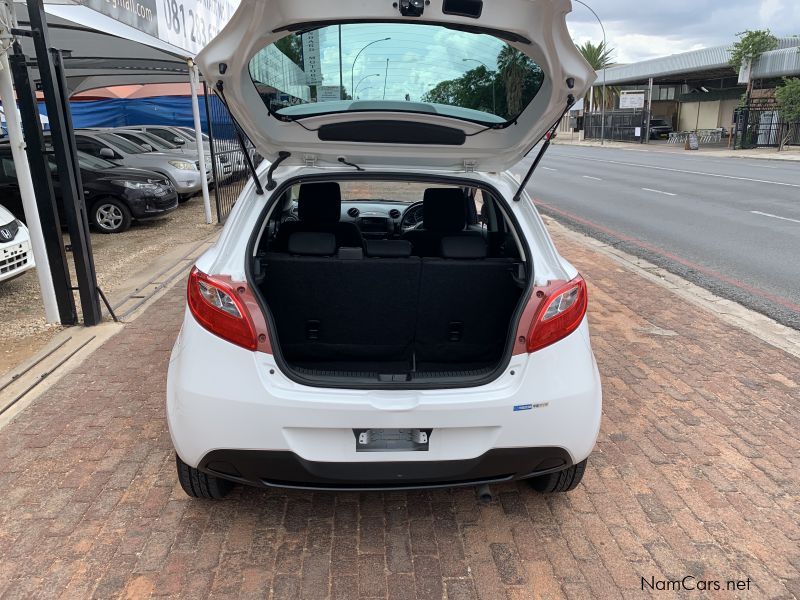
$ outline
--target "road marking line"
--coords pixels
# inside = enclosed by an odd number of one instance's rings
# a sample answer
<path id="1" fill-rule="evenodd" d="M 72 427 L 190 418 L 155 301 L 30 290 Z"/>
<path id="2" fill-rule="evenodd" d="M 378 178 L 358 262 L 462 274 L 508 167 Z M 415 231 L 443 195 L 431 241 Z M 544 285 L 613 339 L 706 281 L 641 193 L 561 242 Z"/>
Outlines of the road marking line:
<path id="1" fill-rule="evenodd" d="M 640 248 L 669 259 L 692 269 L 710 276 L 730 285 L 789 309 L 795 312 L 800 312 L 800 304 L 795 303 L 790 300 L 747 284 L 739 280 L 698 264 L 682 258 L 666 250 L 608 228 L 578 216 L 573 213 L 559 209 L 538 199 L 534 199 L 535 204 L 557 214 L 623 241 L 633 244 Z"/>
<path id="2" fill-rule="evenodd" d="M 751 214 L 754 214 L 772 218 L 788 221 L 796 223 L 800 223 L 800 220 L 780 216 L 772 214 L 759 211 L 750 211 Z"/>
<path id="3" fill-rule="evenodd" d="M 641 188 L 642 190 L 655 193 L 671 196 L 675 196 L 678 194 L 658 190 L 647 188 Z"/>
<path id="4" fill-rule="evenodd" d="M 553 171 L 557 171 L 557 169 L 552 168 L 544 166 L 542 167 L 544 170 Z"/>
<path id="5" fill-rule="evenodd" d="M 584 175 L 582 177 L 587 179 L 599 181 L 602 181 L 602 179 L 600 178 L 589 176 Z"/>
<path id="6" fill-rule="evenodd" d="M 800 184 L 789 183 L 735 176 L 694 171 L 634 163 L 625 162 L 592 158 L 587 157 L 562 154 L 563 157 L 584 161 L 589 161 L 627 166 L 637 167 L 649 169 L 705 176 L 735 180 L 776 185 L 796 188 L 800 188 Z"/>

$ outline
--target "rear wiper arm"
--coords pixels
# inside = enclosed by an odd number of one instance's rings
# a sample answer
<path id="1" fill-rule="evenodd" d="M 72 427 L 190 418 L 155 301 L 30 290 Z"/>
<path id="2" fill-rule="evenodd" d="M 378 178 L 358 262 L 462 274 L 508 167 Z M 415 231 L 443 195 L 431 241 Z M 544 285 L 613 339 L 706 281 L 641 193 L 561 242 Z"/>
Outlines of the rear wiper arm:
<path id="1" fill-rule="evenodd" d="M 232 121 L 239 145 L 249 170 L 254 180 L 257 195 L 263 195 L 264 191 L 259 180 L 251 157 L 246 147 L 241 129 L 238 123 L 231 112 L 225 97 L 223 86 L 223 81 L 218 80 L 215 87 L 222 102 L 227 110 Z"/>
<path id="2" fill-rule="evenodd" d="M 522 181 L 516 193 L 514 194 L 513 199 L 516 202 L 520 200 L 521 195 L 550 145 L 552 139 L 564 116 L 576 102 L 574 96 L 570 94 L 567 101 L 567 105 L 564 111 L 553 126 L 549 129 L 545 135 L 545 140 L 541 148 L 531 166 Z"/>

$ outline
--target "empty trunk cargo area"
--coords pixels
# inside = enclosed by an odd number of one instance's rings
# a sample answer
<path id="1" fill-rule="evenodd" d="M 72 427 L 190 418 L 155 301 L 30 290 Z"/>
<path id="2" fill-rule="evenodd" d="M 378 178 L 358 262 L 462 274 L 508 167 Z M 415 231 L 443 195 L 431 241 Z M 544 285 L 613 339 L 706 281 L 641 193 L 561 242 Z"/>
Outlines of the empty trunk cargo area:
<path id="1" fill-rule="evenodd" d="M 261 258 L 264 277 L 261 290 L 273 317 L 281 352 L 287 363 L 302 373 L 323 376 L 352 376 L 400 381 L 439 376 L 472 376 L 493 371 L 508 345 L 509 327 L 522 292 L 514 277 L 516 262 L 505 258 L 467 258 L 457 259 L 407 256 L 400 258 L 376 257 L 357 251 L 328 255 L 314 255 L 270 252 Z M 327 248 L 320 249 L 322 254 L 333 251 L 330 239 Z M 307 234 L 321 239 L 332 234 Z"/>

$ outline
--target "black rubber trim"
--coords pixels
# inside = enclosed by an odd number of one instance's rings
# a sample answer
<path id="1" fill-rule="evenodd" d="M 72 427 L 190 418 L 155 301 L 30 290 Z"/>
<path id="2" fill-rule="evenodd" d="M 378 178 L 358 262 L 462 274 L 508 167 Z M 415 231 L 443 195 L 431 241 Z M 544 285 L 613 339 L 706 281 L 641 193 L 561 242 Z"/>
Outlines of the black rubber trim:
<path id="1" fill-rule="evenodd" d="M 465 143 L 466 135 L 463 130 L 446 126 L 414 122 L 390 120 L 355 120 L 342 123 L 335 123 L 323 125 L 317 129 L 319 140 L 324 141 L 401 144 L 461 146 Z"/>
<path id="2" fill-rule="evenodd" d="M 346 380 L 319 378 L 301 374 L 286 361 L 281 350 L 274 318 L 254 277 L 253 270 L 255 245 L 266 217 L 285 191 L 297 183 L 323 181 L 358 181 L 362 180 L 427 182 L 476 187 L 486 190 L 502 205 L 514 228 L 519 231 L 520 227 L 518 219 L 497 189 L 487 183 L 452 175 L 417 175 L 410 173 L 359 172 L 355 173 L 310 174 L 286 179 L 272 194 L 264 207 L 258 220 L 259 226 L 254 228 L 246 249 L 245 276 L 266 319 L 272 352 L 277 365 L 283 374 L 298 384 L 322 388 L 345 389 L 447 389 L 476 387 L 490 383 L 496 379 L 504 372 L 511 360 L 519 321 L 533 293 L 534 269 L 530 248 L 525 241 L 521 240 L 525 258 L 526 275 L 528 283 L 512 316 L 507 334 L 506 349 L 495 369 L 484 375 L 478 375 L 431 378 L 425 381 L 416 380 L 411 382 L 384 382 L 351 378 Z"/>
<path id="3" fill-rule="evenodd" d="M 565 449 L 557 447 L 530 447 L 526 448 L 495 448 L 474 459 L 435 461 L 337 462 L 323 462 L 309 461 L 289 451 L 220 449 L 209 452 L 200 462 L 198 469 L 216 477 L 259 487 L 281 487 L 302 489 L 347 491 L 434 488 L 478 485 L 485 483 L 523 479 L 565 470 L 572 466 L 571 457 Z"/>
<path id="4" fill-rule="evenodd" d="M 443 14 L 461 16 L 478 19 L 482 15 L 483 4 L 483 0 L 443 0 L 442 11 Z"/>

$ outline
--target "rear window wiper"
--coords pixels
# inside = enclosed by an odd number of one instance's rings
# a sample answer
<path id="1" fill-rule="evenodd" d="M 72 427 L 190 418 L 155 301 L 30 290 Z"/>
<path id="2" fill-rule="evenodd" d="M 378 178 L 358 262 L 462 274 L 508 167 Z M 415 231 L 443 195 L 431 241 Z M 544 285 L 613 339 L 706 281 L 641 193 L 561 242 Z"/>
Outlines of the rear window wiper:
<path id="1" fill-rule="evenodd" d="M 522 180 L 518 189 L 512 198 L 516 202 L 520 200 L 521 195 L 550 145 L 551 141 L 563 118 L 570 109 L 575 103 L 575 97 L 570 93 L 567 101 L 567 105 L 565 109 L 554 125 L 545 133 L 545 140 L 543 145 L 525 176 Z"/>

